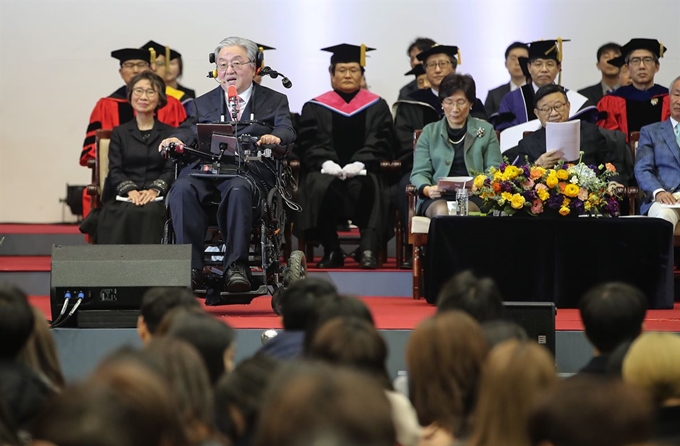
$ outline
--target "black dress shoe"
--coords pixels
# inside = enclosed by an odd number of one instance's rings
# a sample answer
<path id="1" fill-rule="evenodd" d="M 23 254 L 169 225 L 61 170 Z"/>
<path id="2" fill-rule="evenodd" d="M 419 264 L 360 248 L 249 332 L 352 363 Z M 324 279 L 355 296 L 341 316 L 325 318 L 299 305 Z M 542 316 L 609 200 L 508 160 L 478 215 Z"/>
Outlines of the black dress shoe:
<path id="1" fill-rule="evenodd" d="M 340 268 L 344 266 L 344 253 L 340 250 L 332 250 L 325 253 L 322 259 L 317 263 L 316 267 L 321 269 L 336 268 Z"/>
<path id="2" fill-rule="evenodd" d="M 361 261 L 359 262 L 360 268 L 365 269 L 377 269 L 377 260 L 376 256 L 373 251 L 365 250 L 362 254 Z"/>
<path id="3" fill-rule="evenodd" d="M 230 266 L 231 267 L 227 270 L 225 279 L 227 292 L 234 293 L 251 291 L 251 285 L 248 279 L 245 267 L 241 264 L 235 263 Z"/>
<path id="4" fill-rule="evenodd" d="M 406 254 L 404 259 L 400 266 L 401 269 L 412 269 L 413 267 L 413 252 L 412 247 L 413 246 L 409 245 L 408 246 L 406 250 Z"/>

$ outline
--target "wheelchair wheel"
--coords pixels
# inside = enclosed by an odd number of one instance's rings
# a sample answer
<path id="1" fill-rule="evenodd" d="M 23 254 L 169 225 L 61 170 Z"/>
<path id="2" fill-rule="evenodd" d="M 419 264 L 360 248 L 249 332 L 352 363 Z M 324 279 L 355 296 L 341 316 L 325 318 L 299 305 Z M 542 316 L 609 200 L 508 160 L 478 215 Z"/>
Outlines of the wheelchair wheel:
<path id="1" fill-rule="evenodd" d="M 296 281 L 305 279 L 307 275 L 306 255 L 300 250 L 296 250 L 291 253 L 288 263 L 283 275 L 284 285 L 289 286 Z"/>

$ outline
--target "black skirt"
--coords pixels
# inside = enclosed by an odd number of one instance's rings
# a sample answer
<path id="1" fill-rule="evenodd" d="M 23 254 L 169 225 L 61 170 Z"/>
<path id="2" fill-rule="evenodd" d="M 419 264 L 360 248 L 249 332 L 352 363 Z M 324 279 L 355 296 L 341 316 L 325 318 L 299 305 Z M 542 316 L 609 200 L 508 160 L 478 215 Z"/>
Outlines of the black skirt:
<path id="1" fill-rule="evenodd" d="M 137 206 L 129 202 L 113 201 L 104 206 L 99 217 L 95 238 L 95 244 L 161 244 L 166 218 L 166 209 L 163 202 L 150 202 L 143 206 Z"/>

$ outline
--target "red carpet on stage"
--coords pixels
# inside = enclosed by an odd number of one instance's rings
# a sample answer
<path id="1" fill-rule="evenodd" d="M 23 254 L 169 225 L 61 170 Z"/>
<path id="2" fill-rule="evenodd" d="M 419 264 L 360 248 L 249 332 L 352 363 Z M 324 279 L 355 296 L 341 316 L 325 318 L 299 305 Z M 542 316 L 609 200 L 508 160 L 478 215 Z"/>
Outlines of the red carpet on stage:
<path id="1" fill-rule="evenodd" d="M 435 313 L 435 307 L 428 304 L 423 300 L 414 300 L 402 297 L 362 297 L 363 301 L 369 306 L 375 320 L 378 329 L 389 330 L 410 330 L 415 328 L 419 322 Z M 260 329 L 281 328 L 280 318 L 271 311 L 270 297 L 263 296 L 254 299 L 250 305 L 234 305 L 214 307 L 205 307 L 207 311 L 216 317 L 226 321 L 234 328 L 247 329 Z M 645 322 L 645 330 L 652 331 L 667 331 L 680 332 L 680 303 L 676 303 L 673 310 L 648 310 Z M 561 331 L 583 331 L 578 309 L 558 309 L 556 320 L 556 330 Z M 50 313 L 49 296 L 29 296 L 30 302 L 42 310 L 50 320 Z"/>

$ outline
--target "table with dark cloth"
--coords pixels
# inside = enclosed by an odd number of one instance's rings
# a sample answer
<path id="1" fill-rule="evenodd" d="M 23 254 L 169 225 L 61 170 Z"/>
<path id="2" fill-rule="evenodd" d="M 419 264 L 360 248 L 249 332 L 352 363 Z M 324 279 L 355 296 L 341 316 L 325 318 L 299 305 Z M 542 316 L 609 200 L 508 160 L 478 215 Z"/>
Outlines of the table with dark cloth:
<path id="1" fill-rule="evenodd" d="M 649 308 L 664 309 L 673 307 L 673 229 L 671 223 L 655 218 L 581 218 L 559 217 L 551 218 L 521 217 L 468 217 L 442 216 L 431 219 L 425 258 L 425 298 L 433 304 L 443 284 L 456 273 L 470 268 L 479 276 L 489 276 L 496 280 L 506 301 L 554 301 L 559 308 L 577 308 L 580 299 L 587 290 L 605 281 L 621 281 L 637 286 L 644 292 L 649 301 Z"/>

